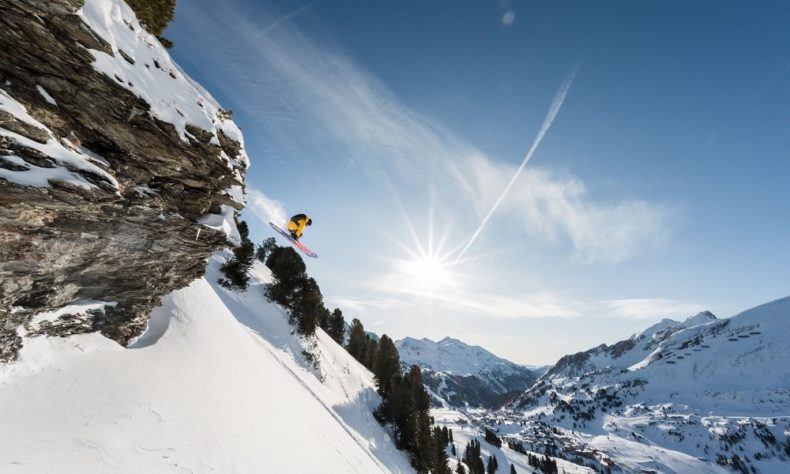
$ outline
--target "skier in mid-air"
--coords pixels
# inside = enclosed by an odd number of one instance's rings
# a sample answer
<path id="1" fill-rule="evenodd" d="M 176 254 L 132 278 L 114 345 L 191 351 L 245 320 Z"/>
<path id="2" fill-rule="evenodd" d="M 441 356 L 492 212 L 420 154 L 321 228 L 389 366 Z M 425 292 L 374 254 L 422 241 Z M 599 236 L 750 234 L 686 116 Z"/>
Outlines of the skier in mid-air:
<path id="1" fill-rule="evenodd" d="M 310 226 L 312 223 L 312 219 L 303 214 L 297 214 L 290 219 L 287 226 L 287 230 L 282 229 L 272 222 L 268 223 L 274 230 L 285 238 L 288 239 L 291 244 L 308 256 L 316 259 L 318 255 L 298 241 L 301 236 L 306 226 Z"/>
<path id="2" fill-rule="evenodd" d="M 291 218 L 288 224 L 288 230 L 290 234 L 293 239 L 298 241 L 302 234 L 306 226 L 310 226 L 313 220 L 304 214 L 298 214 L 291 217 Z"/>

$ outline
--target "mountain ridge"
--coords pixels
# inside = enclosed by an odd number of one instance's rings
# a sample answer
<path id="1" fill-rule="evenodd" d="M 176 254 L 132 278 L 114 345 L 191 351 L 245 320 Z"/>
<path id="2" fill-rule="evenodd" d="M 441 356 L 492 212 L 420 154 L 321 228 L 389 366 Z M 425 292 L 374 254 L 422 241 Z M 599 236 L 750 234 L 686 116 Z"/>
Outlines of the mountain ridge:
<path id="1" fill-rule="evenodd" d="M 483 406 L 492 407 L 503 403 L 533 383 L 537 377 L 530 369 L 497 356 L 480 346 L 467 344 L 458 339 L 447 336 L 438 341 L 434 341 L 428 338 L 419 339 L 407 337 L 394 342 L 401 355 L 401 361 L 404 366 L 416 365 L 422 369 L 425 386 L 435 395 L 434 403 L 440 405 L 463 406 Z"/>

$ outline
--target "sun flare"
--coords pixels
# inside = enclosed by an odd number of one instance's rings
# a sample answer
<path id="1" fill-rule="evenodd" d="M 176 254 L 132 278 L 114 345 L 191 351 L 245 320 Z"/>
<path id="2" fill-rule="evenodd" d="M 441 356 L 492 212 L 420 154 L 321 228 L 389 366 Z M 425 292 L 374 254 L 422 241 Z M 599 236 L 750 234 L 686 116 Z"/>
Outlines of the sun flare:
<path id="1" fill-rule="evenodd" d="M 451 282 L 452 274 L 448 271 L 446 264 L 439 259 L 434 257 L 419 257 L 405 263 L 403 270 L 410 277 L 421 287 L 441 287 Z"/>

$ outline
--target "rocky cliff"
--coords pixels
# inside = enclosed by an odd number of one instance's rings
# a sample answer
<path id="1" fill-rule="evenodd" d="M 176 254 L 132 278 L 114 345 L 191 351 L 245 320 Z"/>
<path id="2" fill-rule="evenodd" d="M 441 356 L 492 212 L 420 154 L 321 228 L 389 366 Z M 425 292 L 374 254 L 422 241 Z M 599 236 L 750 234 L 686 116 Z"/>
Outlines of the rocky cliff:
<path id="1" fill-rule="evenodd" d="M 242 205 L 243 175 L 248 164 L 239 130 L 211 96 L 182 72 L 155 38 L 142 29 L 131 10 L 120 0 L 0 0 L 0 360 L 12 360 L 21 344 L 20 334 L 65 335 L 96 330 L 124 345 L 145 329 L 149 312 L 165 294 L 203 275 L 207 256 L 237 238 L 233 215 Z"/>

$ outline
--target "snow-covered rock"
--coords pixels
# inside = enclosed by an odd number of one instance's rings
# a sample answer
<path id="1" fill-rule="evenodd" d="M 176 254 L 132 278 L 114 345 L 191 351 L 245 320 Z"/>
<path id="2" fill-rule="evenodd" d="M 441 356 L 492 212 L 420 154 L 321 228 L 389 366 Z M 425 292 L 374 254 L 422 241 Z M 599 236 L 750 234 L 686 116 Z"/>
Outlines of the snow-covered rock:
<path id="1" fill-rule="evenodd" d="M 36 314 L 86 300 L 113 301 L 116 305 L 84 314 L 79 322 L 47 325 L 48 334 L 64 335 L 97 330 L 125 345 L 145 327 L 148 315 L 161 296 L 202 276 L 205 259 L 214 251 L 240 239 L 232 215 L 243 206 L 244 175 L 248 162 L 239 129 L 209 93 L 186 76 L 156 39 L 141 27 L 132 10 L 121 0 L 0 0 L 0 257 L 0 361 L 13 359 L 22 342 L 15 329 Z"/>
<path id="2" fill-rule="evenodd" d="M 312 345 L 295 336 L 284 309 L 264 299 L 264 284 L 271 278 L 268 270 L 257 261 L 251 274 L 251 285 L 246 292 L 232 292 L 216 284 L 222 257 L 212 257 L 206 276 L 165 297 L 153 312 L 146 332 L 127 349 L 97 333 L 59 337 L 33 336 L 22 331 L 25 344 L 15 362 L 0 365 L 0 411 L 3 415 L 0 442 L 0 470 L 12 472 L 270 472 L 329 473 L 413 472 L 404 453 L 396 449 L 387 432 L 373 419 L 372 410 L 380 403 L 371 374 L 320 329 Z M 317 368 L 304 359 L 302 351 L 308 349 L 319 355 Z M 55 320 L 66 315 L 62 311 L 40 319 Z M 96 302 L 82 305 L 86 309 L 102 305 Z"/>

